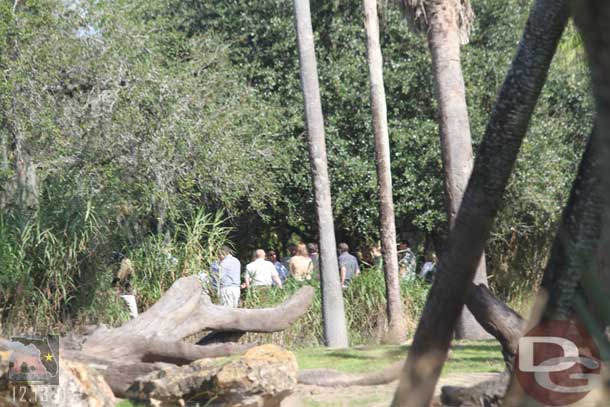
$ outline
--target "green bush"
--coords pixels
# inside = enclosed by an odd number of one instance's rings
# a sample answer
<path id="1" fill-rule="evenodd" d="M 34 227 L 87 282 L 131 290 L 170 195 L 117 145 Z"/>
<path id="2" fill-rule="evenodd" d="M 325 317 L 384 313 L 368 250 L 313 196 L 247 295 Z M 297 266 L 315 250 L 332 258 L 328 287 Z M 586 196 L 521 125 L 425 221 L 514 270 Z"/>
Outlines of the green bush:
<path id="1" fill-rule="evenodd" d="M 0 278 L 0 304 L 2 329 L 8 333 L 26 329 L 38 332 L 62 331 L 64 324 L 70 324 L 71 320 L 94 314 L 111 323 L 120 319 L 121 311 L 120 302 L 112 296 L 110 287 L 111 279 L 107 265 L 109 242 L 107 225 L 100 222 L 92 202 L 73 192 L 69 183 L 63 183 L 57 188 L 50 188 L 44 191 L 49 199 L 37 212 L 21 213 L 17 211 L 8 211 L 0 215 L 0 262 L 3 268 Z M 100 309 L 104 310 L 103 315 L 97 315 Z"/>
<path id="2" fill-rule="evenodd" d="M 140 309 L 145 309 L 154 303 L 177 278 L 207 270 L 219 247 L 228 243 L 227 236 L 230 230 L 223 215 L 200 212 L 177 228 L 175 236 L 169 239 L 154 236 L 126 249 L 119 245 L 120 241 L 112 239 L 111 224 L 101 222 L 95 207 L 91 201 L 83 200 L 79 194 L 71 195 L 69 185 L 64 183 L 59 190 L 64 192 L 61 197 L 43 202 L 37 211 L 25 214 L 10 212 L 0 215 L 0 262 L 2 269 L 0 276 L 0 323 L 2 333 L 27 332 L 46 333 L 67 331 L 76 324 L 91 323 L 103 323 L 114 325 L 124 322 L 128 317 L 125 305 L 115 292 L 112 282 L 119 265 L 115 253 L 124 251 L 131 260 L 134 268 L 132 280 Z M 44 191 L 49 196 L 53 191 Z"/>
<path id="3" fill-rule="evenodd" d="M 345 312 L 350 344 L 354 345 L 379 343 L 383 335 L 386 323 L 385 281 L 382 274 L 376 269 L 364 269 L 361 275 L 357 278 L 353 279 L 348 288 L 344 290 L 344 296 Z M 319 281 L 313 280 L 307 283 L 314 287 L 315 291 L 313 302 L 308 312 L 285 331 L 271 334 L 248 334 L 246 340 L 266 342 L 271 341 L 280 345 L 290 347 L 297 347 L 318 346 L 323 344 L 323 333 Z M 403 309 L 407 324 L 409 337 L 413 334 L 419 317 L 423 308 L 429 285 L 419 279 L 414 281 L 401 283 L 401 293 L 403 301 Z M 264 291 L 248 290 L 244 295 L 243 306 L 249 308 L 262 308 L 274 306 L 287 299 L 305 283 L 299 283 L 292 279 L 288 279 L 283 289 L 273 288 Z"/>
<path id="4" fill-rule="evenodd" d="M 178 226 L 173 240 L 167 241 L 165 237 L 158 236 L 152 236 L 144 241 L 138 248 L 128 251 L 127 256 L 131 260 L 135 270 L 132 282 L 137 298 L 139 308 L 146 309 L 159 299 L 175 280 L 183 276 L 208 272 L 212 263 L 215 259 L 220 248 L 224 245 L 229 245 L 228 236 L 231 229 L 225 225 L 226 220 L 221 213 L 209 214 L 200 211 L 189 221 Z"/>

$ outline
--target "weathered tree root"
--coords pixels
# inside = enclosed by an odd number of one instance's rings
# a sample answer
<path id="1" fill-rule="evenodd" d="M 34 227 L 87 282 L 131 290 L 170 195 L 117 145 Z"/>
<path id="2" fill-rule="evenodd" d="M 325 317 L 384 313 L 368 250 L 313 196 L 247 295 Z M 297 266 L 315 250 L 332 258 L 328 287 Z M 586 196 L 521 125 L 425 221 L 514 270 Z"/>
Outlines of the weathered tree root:
<path id="1" fill-rule="evenodd" d="M 472 387 L 444 386 L 441 389 L 441 403 L 448 406 L 500 407 L 510 379 L 510 374 L 506 371 L 500 374 L 496 378 L 482 382 Z"/>
<path id="2" fill-rule="evenodd" d="M 311 286 L 302 287 L 288 300 L 274 308 L 256 309 L 236 309 L 214 305 L 196 277 L 191 276 L 178 279 L 157 303 L 136 318 L 119 327 L 111 329 L 100 327 L 91 333 L 79 350 L 70 345 L 73 341 L 64 342 L 66 347 L 62 348 L 62 357 L 86 363 L 101 372 L 115 394 L 120 397 L 138 377 L 171 365 L 182 365 L 204 358 L 211 358 L 243 353 L 254 345 L 217 342 L 212 340 L 203 345 L 188 343 L 183 339 L 201 332 L 210 331 L 220 338 L 237 338 L 244 332 L 274 332 L 286 329 L 307 311 L 313 299 L 314 290 Z"/>
<path id="3" fill-rule="evenodd" d="M 298 377 L 298 383 L 302 384 L 329 387 L 362 386 L 370 386 L 388 384 L 398 379 L 404 362 L 400 361 L 389 366 L 378 372 L 358 374 L 352 374 L 344 373 L 331 369 L 305 369 L 300 371 Z"/>

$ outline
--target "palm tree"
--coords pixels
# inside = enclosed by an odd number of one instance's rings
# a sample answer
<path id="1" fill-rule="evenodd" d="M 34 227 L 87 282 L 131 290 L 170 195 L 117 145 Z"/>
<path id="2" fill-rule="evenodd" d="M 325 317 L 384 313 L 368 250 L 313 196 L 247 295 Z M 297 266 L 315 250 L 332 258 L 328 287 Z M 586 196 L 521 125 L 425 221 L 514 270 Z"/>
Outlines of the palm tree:
<path id="1" fill-rule="evenodd" d="M 388 331 L 384 340 L 389 343 L 401 343 L 406 337 L 406 331 L 400 295 L 396 242 L 395 218 L 393 202 L 387 113 L 383 75 L 383 65 L 381 49 L 379 41 L 379 27 L 376 0 L 364 0 L 363 4 L 365 20 L 365 28 L 367 40 L 367 56 L 370 79 L 372 116 L 375 138 L 375 147 L 377 174 L 379 194 L 380 228 L 387 302 Z"/>
<path id="2" fill-rule="evenodd" d="M 473 156 L 468 113 L 465 95 L 465 89 L 460 60 L 460 46 L 468 43 L 470 31 L 474 16 L 469 0 L 401 0 L 400 4 L 410 26 L 415 31 L 427 33 L 429 49 L 431 53 L 435 90 L 438 106 L 438 119 L 440 132 L 446 201 L 450 230 L 453 227 L 473 165 Z M 477 322 L 468 309 L 464 308 L 456 330 L 456 337 L 462 339 L 480 339 L 490 337 Z M 474 280 L 475 284 L 487 284 L 485 257 L 483 253 Z"/>
<path id="3" fill-rule="evenodd" d="M 334 348 L 348 347 L 347 329 L 345 319 L 342 289 L 340 284 L 331 200 L 330 185 L 328 173 L 323 116 L 322 112 L 316 60 L 311 21 L 309 0 L 294 0 L 294 12 L 300 67 L 301 84 L 304 100 L 305 116 L 307 129 L 309 153 L 317 216 L 319 236 L 322 302 L 325 340 L 327 346 Z"/>
<path id="4" fill-rule="evenodd" d="M 498 95 L 479 149 L 463 202 L 448 240 L 447 249 L 440 258 L 438 276 L 429 294 L 413 340 L 392 406 L 418 407 L 429 404 L 446 357 L 459 315 L 475 273 L 495 217 L 499 210 L 502 198 L 533 112 L 543 86 L 558 43 L 568 20 L 569 9 L 567 0 L 536 0 L 531 11 L 515 56 Z"/>

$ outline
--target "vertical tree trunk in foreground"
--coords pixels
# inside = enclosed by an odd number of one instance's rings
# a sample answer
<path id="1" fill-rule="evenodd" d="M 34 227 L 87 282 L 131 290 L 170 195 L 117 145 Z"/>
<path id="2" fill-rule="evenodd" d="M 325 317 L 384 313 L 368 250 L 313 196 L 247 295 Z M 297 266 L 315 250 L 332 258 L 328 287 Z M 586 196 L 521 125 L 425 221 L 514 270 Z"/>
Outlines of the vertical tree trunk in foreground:
<path id="1" fill-rule="evenodd" d="M 15 201 L 19 209 L 23 212 L 28 209 L 35 208 L 38 206 L 38 189 L 36 172 L 36 168 L 24 144 L 23 137 L 16 123 L 7 120 L 6 126 L 11 138 L 12 152 L 14 161 L 15 183 Z"/>
<path id="2" fill-rule="evenodd" d="M 376 0 L 364 0 L 363 4 L 365 20 L 365 28 L 367 39 L 367 53 L 371 93 L 371 105 L 374 131 L 377 174 L 379 194 L 380 224 L 380 229 L 386 290 L 388 325 L 388 330 L 385 341 L 389 343 L 400 343 L 406 339 L 406 328 L 402 308 L 399 280 L 394 209 L 393 202 L 390 154 L 387 114 L 383 74 L 383 63 L 381 49 L 379 41 L 379 27 Z"/>
<path id="3" fill-rule="evenodd" d="M 600 236 L 602 205 L 599 171 L 600 165 L 599 148 L 591 147 L 599 143 L 599 134 L 594 130 L 585 150 L 556 234 L 534 308 L 528 324 L 517 316 L 501 302 L 495 299 L 481 286 L 477 287 L 468 298 L 469 304 L 477 318 L 490 313 L 490 307 L 500 307 L 504 310 L 492 312 L 502 320 L 491 319 L 491 332 L 496 331 L 495 335 L 501 343 L 510 384 L 503 375 L 490 386 L 477 385 L 469 388 L 443 387 L 441 399 L 445 404 L 456 405 L 473 400 L 483 400 L 494 406 L 501 401 L 503 406 L 519 407 L 527 403 L 521 386 L 516 385 L 515 377 L 509 377 L 514 373 L 515 361 L 519 339 L 527 332 L 527 326 L 532 327 L 554 320 L 572 320 L 576 319 L 575 306 L 578 297 L 587 297 L 581 288 L 584 277 L 592 264 L 586 260 L 594 261 Z"/>
<path id="4" fill-rule="evenodd" d="M 597 116 L 596 121 L 596 131 L 600 133 L 600 142 L 594 146 L 601 151 L 599 171 L 600 186 L 603 196 L 602 231 L 600 249 L 597 255 L 600 263 L 597 267 L 601 277 L 605 279 L 601 287 L 609 287 L 610 277 L 610 261 L 608 257 L 610 253 L 610 75 L 610 33 L 608 29 L 610 18 L 610 3 L 602 1 L 586 0 L 575 4 L 575 21 L 583 37 L 588 56 L 592 79 L 592 88 L 596 103 Z M 600 299 L 599 282 L 585 282 L 584 287 L 591 294 L 597 291 L 596 295 L 599 299 L 604 301 L 605 324 L 610 326 L 610 310 L 607 304 L 607 296 Z"/>
<path id="5" fill-rule="evenodd" d="M 602 226 L 603 200 L 599 170 L 601 166 L 600 133 L 594 128 L 580 164 L 578 173 L 571 190 L 570 196 L 562 216 L 562 221 L 555 238 L 548 263 L 545 269 L 543 279 L 528 326 L 533 327 L 554 320 L 581 320 L 576 314 L 576 302 L 587 297 L 582 288 L 583 277 L 592 271 L 598 252 Z M 525 402 L 521 386 L 516 386 L 514 374 L 504 400 L 504 405 L 518 407 Z"/>
<path id="6" fill-rule="evenodd" d="M 610 236 L 610 79 L 610 33 L 607 26 L 610 21 L 610 5 L 607 1 L 583 0 L 574 4 L 575 21 L 581 33 L 588 56 L 596 109 L 595 127 L 575 181 L 561 227 L 554 243 L 551 260 L 546 268 L 538 298 L 539 309 L 534 311 L 531 326 L 553 319 L 575 319 L 584 326 L 594 339 L 601 351 L 601 358 L 608 361 L 610 345 L 605 331 L 610 322 L 610 309 L 608 305 L 608 259 Z M 504 400 L 505 406 L 518 406 L 522 404 L 525 396 L 514 379 Z M 608 389 L 608 373 L 602 369 L 603 382 Z M 607 391 L 604 395 L 606 404 L 609 398 Z"/>
<path id="7" fill-rule="evenodd" d="M 324 333 L 326 345 L 333 348 L 348 347 L 347 329 L 345 319 L 343 298 L 339 275 L 331 200 L 330 185 L 328 173 L 324 128 L 317 71 L 317 67 L 311 22 L 309 0 L 294 0 L 294 8 L 295 24 L 299 55 L 301 83 L 304 100 L 309 152 L 319 232 L 322 302 L 324 326 Z"/>
<path id="8" fill-rule="evenodd" d="M 500 92 L 479 150 L 465 194 L 448 241 L 448 250 L 441 256 L 438 276 L 430 292 L 411 347 L 399 386 L 393 402 L 393 406 L 408 406 L 421 407 L 429 404 L 446 357 L 456 324 L 488 238 L 504 192 L 534 108 L 544 84 L 551 61 L 568 19 L 568 10 L 565 2 L 561 0 L 537 0 L 530 14 L 516 55 Z"/>
<path id="9" fill-rule="evenodd" d="M 447 210 L 450 228 L 453 228 L 455 221 L 473 165 L 473 156 L 468 113 L 465 95 L 465 88 L 460 60 L 460 36 L 458 24 L 458 5 L 454 6 L 453 0 L 436 0 L 430 2 L 430 9 L 428 40 L 431 55 L 436 97 L 438 102 L 438 111 L 444 174 L 444 181 Z M 481 339 L 491 337 L 478 323 L 470 311 L 465 306 L 456 329 L 456 338 L 461 339 Z M 485 257 L 483 253 L 474 278 L 474 283 L 487 285 Z"/>

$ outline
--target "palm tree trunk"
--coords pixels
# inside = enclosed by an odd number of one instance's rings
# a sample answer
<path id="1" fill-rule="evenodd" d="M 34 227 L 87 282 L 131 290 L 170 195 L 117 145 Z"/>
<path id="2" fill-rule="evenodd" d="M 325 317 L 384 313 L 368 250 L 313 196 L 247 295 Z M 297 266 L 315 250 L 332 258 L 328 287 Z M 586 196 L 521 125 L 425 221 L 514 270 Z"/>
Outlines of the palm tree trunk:
<path id="1" fill-rule="evenodd" d="M 451 342 L 455 328 L 482 254 L 509 178 L 533 111 L 545 81 L 555 51 L 568 19 L 568 8 L 565 0 L 537 0 L 531 12 L 515 57 L 501 89 L 480 147 L 465 194 L 448 241 L 448 250 L 441 255 L 438 276 L 428 296 L 403 372 L 402 378 L 393 402 L 393 406 L 427 406 L 431 399 Z"/>
<path id="2" fill-rule="evenodd" d="M 309 0 L 294 0 L 295 14 L 295 24 L 299 55 L 301 83 L 304 99 L 305 115 L 308 137 L 308 144 L 319 232 L 322 302 L 325 340 L 327 346 L 334 348 L 348 347 L 348 341 L 342 290 L 340 284 L 331 200 L 330 185 L 327 166 L 324 126 L 317 71 L 317 67 L 311 22 Z"/>
<path id="3" fill-rule="evenodd" d="M 446 202 L 450 228 L 453 227 L 473 165 L 473 156 L 467 107 L 465 95 L 465 88 L 460 61 L 460 41 L 456 8 L 444 6 L 444 2 L 431 2 L 437 7 L 431 8 L 430 27 L 428 34 L 428 41 L 431 54 L 436 96 L 438 103 L 438 111 L 442 153 Z M 482 328 L 468 309 L 464 308 L 456 329 L 456 339 L 479 339 L 490 338 L 489 334 Z M 474 279 L 474 283 L 487 285 L 487 279 L 484 253 L 480 260 Z"/>
<path id="4" fill-rule="evenodd" d="M 400 343 L 406 339 L 406 330 L 401 301 L 398 268 L 395 221 L 393 201 L 391 172 L 390 153 L 385 94 L 383 75 L 383 63 L 381 49 L 379 41 L 379 27 L 376 0 L 364 0 L 363 4 L 365 20 L 365 28 L 367 39 L 367 53 L 371 92 L 371 105 L 375 138 L 375 151 L 379 194 L 380 228 L 387 302 L 388 331 L 384 341 L 391 343 Z"/>
<path id="5" fill-rule="evenodd" d="M 8 176 L 9 167 L 8 154 L 8 145 L 7 138 L 4 132 L 0 132 L 0 177 L 4 178 Z M 0 209 L 4 209 L 7 203 L 7 190 L 9 186 L 10 181 L 6 180 L 5 183 L 0 191 Z"/>
<path id="6" fill-rule="evenodd" d="M 600 250 L 604 207 L 608 204 L 604 200 L 602 185 L 601 168 L 604 161 L 601 147 L 602 135 L 595 127 L 588 142 L 580 164 L 578 174 L 574 181 L 570 195 L 562 216 L 562 221 L 554 241 L 549 260 L 544 272 L 542 283 L 537 296 L 537 300 L 528 325 L 532 327 L 551 320 L 577 320 L 582 326 L 582 317 L 575 313 L 576 303 L 579 299 L 587 299 L 595 311 L 607 306 L 607 297 L 600 303 L 595 304 L 593 296 L 587 295 L 583 278 L 588 274 L 592 274 L 596 284 L 608 286 L 601 276 L 590 273 L 594 270 L 593 264 L 600 260 L 598 253 L 604 253 Z M 521 387 L 515 385 L 514 374 L 504 400 L 504 406 L 518 406 L 524 403 L 525 396 Z M 597 327 L 601 330 L 605 329 L 607 322 Z M 605 162 L 610 157 L 606 155 Z"/>
<path id="7" fill-rule="evenodd" d="M 596 110 L 595 125 L 571 192 L 570 198 L 563 215 L 561 228 L 558 232 L 553 246 L 551 258 L 545 270 L 538 300 L 541 309 L 535 309 L 532 318 L 534 324 L 550 320 L 565 319 L 575 319 L 583 325 L 595 340 L 601 351 L 602 358 L 607 360 L 610 350 L 606 329 L 610 322 L 610 308 L 608 304 L 608 281 L 610 281 L 608 255 L 610 251 L 610 79 L 608 75 L 610 68 L 610 34 L 607 27 L 610 16 L 610 5 L 607 1 L 585 0 L 573 4 L 574 20 L 581 34 L 587 51 Z M 504 405 L 515 406 L 523 404 L 524 396 L 520 387 L 511 384 L 504 401 Z M 599 405 L 608 405 L 609 373 L 602 370 L 602 382 L 606 392 L 600 392 L 603 399 L 598 401 Z"/>

